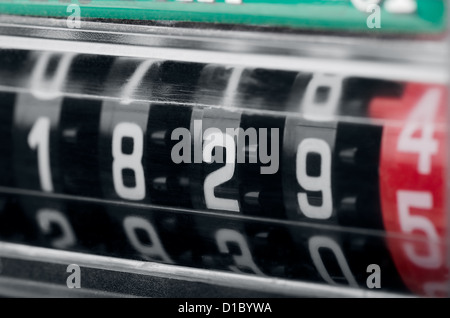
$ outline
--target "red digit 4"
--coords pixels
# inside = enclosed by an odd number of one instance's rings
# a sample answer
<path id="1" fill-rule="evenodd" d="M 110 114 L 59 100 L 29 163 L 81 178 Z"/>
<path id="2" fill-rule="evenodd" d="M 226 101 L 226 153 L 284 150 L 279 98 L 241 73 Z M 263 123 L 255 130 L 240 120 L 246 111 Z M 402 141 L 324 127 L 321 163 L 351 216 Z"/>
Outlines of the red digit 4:
<path id="1" fill-rule="evenodd" d="M 445 183 L 446 146 L 447 142 L 445 126 L 447 93 L 444 87 L 432 85 L 407 84 L 403 96 L 399 101 L 388 98 L 377 98 L 372 101 L 370 110 L 372 117 L 387 119 L 383 133 L 379 173 L 381 202 L 384 225 L 388 233 L 388 244 L 399 272 L 407 286 L 414 292 L 427 295 L 431 289 L 426 286 L 445 283 L 446 274 L 444 240 L 446 228 Z M 446 296 L 440 291 L 439 295 Z"/>

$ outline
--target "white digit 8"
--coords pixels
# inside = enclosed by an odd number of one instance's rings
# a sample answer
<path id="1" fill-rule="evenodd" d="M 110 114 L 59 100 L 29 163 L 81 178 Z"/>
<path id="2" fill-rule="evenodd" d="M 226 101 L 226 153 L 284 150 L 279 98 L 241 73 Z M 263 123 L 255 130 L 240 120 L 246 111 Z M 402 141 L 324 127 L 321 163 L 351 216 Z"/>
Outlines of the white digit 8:
<path id="1" fill-rule="evenodd" d="M 413 207 L 418 209 L 431 210 L 433 207 L 433 199 L 432 194 L 428 192 L 408 191 L 401 190 L 397 192 L 397 200 L 400 223 L 401 230 L 405 233 L 411 234 L 415 231 L 420 231 L 424 232 L 427 238 L 428 249 L 429 251 L 428 255 L 419 255 L 416 251 L 412 242 L 405 242 L 403 245 L 406 254 L 411 261 L 422 268 L 434 269 L 439 268 L 442 264 L 442 260 L 439 249 L 439 236 L 432 222 L 425 217 L 416 215 L 411 215 L 410 208 Z"/>
<path id="2" fill-rule="evenodd" d="M 134 123 L 119 123 L 114 129 L 113 133 L 112 144 L 113 166 L 113 180 L 115 189 L 118 195 L 123 199 L 136 200 L 141 200 L 145 198 L 146 190 L 145 185 L 144 170 L 141 162 L 143 154 L 143 132 L 140 126 Z M 125 169 L 129 169 L 133 170 L 135 179 L 135 187 L 127 187 L 124 183 L 122 171 Z M 131 154 L 124 154 L 122 151 L 122 142 L 125 137 L 131 138 L 133 141 L 133 150 Z"/>
<path id="3" fill-rule="evenodd" d="M 327 219 L 331 217 L 333 207 L 331 185 L 331 150 L 328 144 L 324 140 L 312 138 L 306 138 L 299 145 L 297 151 L 296 165 L 297 167 L 296 175 L 298 182 L 302 188 L 308 191 L 321 191 L 322 195 L 322 206 L 312 206 L 308 201 L 308 197 L 306 193 L 298 193 L 298 201 L 300 209 L 305 216 L 315 219 Z M 315 153 L 321 156 L 320 176 L 316 177 L 312 177 L 307 174 L 307 156 L 311 153 Z"/>

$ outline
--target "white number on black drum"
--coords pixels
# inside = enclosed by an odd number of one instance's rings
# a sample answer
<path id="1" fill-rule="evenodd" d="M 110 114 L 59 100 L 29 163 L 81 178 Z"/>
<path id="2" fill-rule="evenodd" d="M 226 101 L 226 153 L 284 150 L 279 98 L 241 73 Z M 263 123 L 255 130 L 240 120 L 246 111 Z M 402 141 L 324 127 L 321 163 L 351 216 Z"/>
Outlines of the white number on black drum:
<path id="1" fill-rule="evenodd" d="M 284 198 L 288 217 L 294 220 L 317 220 L 328 221 L 334 217 L 333 168 L 333 161 L 334 147 L 336 132 L 335 123 L 318 122 L 306 121 L 299 118 L 292 117 L 287 119 L 285 128 L 283 152 L 283 186 Z"/>
<path id="2" fill-rule="evenodd" d="M 194 161 L 191 165 L 191 169 L 192 201 L 195 209 L 207 209 L 234 212 L 241 212 L 239 204 L 239 196 L 238 177 L 236 173 L 238 134 L 236 134 L 238 130 L 240 121 L 240 113 L 236 111 L 226 111 L 218 109 L 195 109 L 192 114 L 191 127 L 191 133 L 193 133 L 193 141 Z"/>
<path id="3" fill-rule="evenodd" d="M 120 81 L 111 80 L 111 90 L 115 86 L 119 100 L 107 100 L 103 102 L 100 124 L 99 157 L 100 176 L 104 198 L 132 201 L 140 201 L 149 200 L 146 176 L 147 140 L 146 131 L 150 104 L 146 102 L 133 101 L 135 93 L 141 86 L 142 80 L 146 74 L 157 72 L 159 62 L 150 61 L 142 62 L 124 59 L 116 61 L 111 72 L 111 77 L 119 77 Z M 125 79 L 123 73 L 129 76 Z"/>
<path id="4" fill-rule="evenodd" d="M 147 188 L 145 182 L 145 171 L 144 166 L 145 158 L 145 134 L 149 105 L 142 103 L 136 103 L 125 105 L 112 101 L 106 101 L 103 105 L 103 109 L 101 119 L 100 161 L 102 186 L 105 198 L 110 198 L 134 201 L 141 201 L 145 199 L 147 195 Z"/>
<path id="5" fill-rule="evenodd" d="M 113 256 L 115 256 L 174 264 L 194 266 L 193 254 L 192 251 L 198 244 L 193 237 L 197 235 L 196 231 L 192 230 L 193 226 L 192 217 L 189 215 L 174 213 L 168 213 L 164 210 L 153 210 L 128 207 L 125 214 L 123 209 L 119 207 L 109 206 L 107 209 L 108 216 L 106 217 L 109 221 L 111 225 L 110 229 L 113 234 L 112 239 L 106 243 Z"/>
<path id="6" fill-rule="evenodd" d="M 17 98 L 14 116 L 14 162 L 16 183 L 18 187 L 49 192 L 61 192 L 61 177 L 59 169 L 59 143 L 58 128 L 62 102 L 61 89 L 68 70 L 74 56 L 46 53 L 42 53 L 34 66 L 30 79 L 30 86 L 31 92 L 20 93 Z M 48 74 L 51 62 L 56 63 L 56 68 L 52 74 Z"/>

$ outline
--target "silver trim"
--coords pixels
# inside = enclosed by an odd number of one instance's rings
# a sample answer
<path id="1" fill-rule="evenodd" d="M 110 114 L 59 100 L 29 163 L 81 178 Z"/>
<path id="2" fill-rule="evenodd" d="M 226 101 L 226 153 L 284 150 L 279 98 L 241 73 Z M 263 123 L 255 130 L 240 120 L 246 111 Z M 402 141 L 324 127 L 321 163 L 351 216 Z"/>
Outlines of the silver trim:
<path id="1" fill-rule="evenodd" d="M 168 60 L 214 63 L 248 67 L 260 67 L 283 70 L 316 71 L 393 80 L 404 80 L 444 84 L 448 82 L 448 74 L 445 68 L 448 52 L 444 35 L 439 38 L 380 36 L 371 36 L 370 32 L 361 35 L 306 33 L 278 32 L 273 31 L 221 30 L 212 27 L 203 29 L 168 26 L 155 26 L 121 23 L 82 21 L 82 29 L 67 29 L 66 19 L 28 17 L 0 15 L 0 47 L 24 49 L 46 50 L 147 58 L 158 58 Z"/>
<path id="2" fill-rule="evenodd" d="M 1 48 L 21 49 L 63 52 L 73 52 L 89 54 L 136 57 L 189 62 L 221 64 L 238 67 L 250 67 L 292 71 L 332 73 L 347 76 L 367 77 L 401 81 L 416 81 L 424 83 L 446 84 L 448 80 L 448 74 L 446 69 L 440 65 L 416 64 L 362 60 L 339 60 L 324 58 L 292 56 L 281 56 L 266 54 L 203 51 L 192 49 L 185 49 L 162 47 L 143 47 L 139 46 L 110 44 L 90 42 L 53 40 L 35 38 L 0 36 Z"/>
<path id="3" fill-rule="evenodd" d="M 71 264 L 75 263 L 81 267 L 86 267 L 105 270 L 132 273 L 142 275 L 150 275 L 156 277 L 166 278 L 188 282 L 211 284 L 218 286 L 237 288 L 252 291 L 266 291 L 289 297 L 340 297 L 375 298 L 408 297 L 404 295 L 371 291 L 326 285 L 284 280 L 280 279 L 251 276 L 245 276 L 237 274 L 229 273 L 171 265 L 167 265 L 150 262 L 145 262 L 93 255 L 34 247 L 10 243 L 0 242 L 0 256 L 25 260 L 39 261 L 60 264 Z"/>
<path id="4" fill-rule="evenodd" d="M 360 35 L 338 34 L 277 32 L 260 30 L 258 32 L 235 29 L 231 30 L 222 30 L 210 28 L 199 29 L 195 28 L 163 26 L 155 26 L 120 23 L 82 21 L 82 29 L 71 29 L 67 28 L 65 19 L 27 17 L 0 15 L 0 34 L 4 35 L 91 42 L 134 45 L 139 46 L 158 46 L 245 53 L 259 53 L 279 55 L 309 56 L 360 59 L 371 59 L 424 62 L 429 63 L 445 63 L 447 57 L 445 43 L 439 39 L 425 38 L 382 36 L 375 36 L 369 32 Z"/>
<path id="5" fill-rule="evenodd" d="M 131 297 L 128 295 L 101 291 L 99 290 L 92 290 L 83 288 L 81 289 L 69 289 L 66 287 L 59 285 L 41 282 L 20 279 L 12 278 L 0 277 L 0 295 L 17 298 L 40 298 L 44 297 L 49 298 L 64 298 L 68 297 L 73 298 L 92 298 L 96 297 L 101 298 L 124 298 Z"/>

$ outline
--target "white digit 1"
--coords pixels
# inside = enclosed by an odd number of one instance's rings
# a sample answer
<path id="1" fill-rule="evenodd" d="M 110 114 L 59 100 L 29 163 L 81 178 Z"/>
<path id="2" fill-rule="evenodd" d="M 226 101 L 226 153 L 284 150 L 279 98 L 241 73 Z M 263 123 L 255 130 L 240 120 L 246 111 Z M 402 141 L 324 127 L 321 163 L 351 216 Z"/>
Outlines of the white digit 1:
<path id="1" fill-rule="evenodd" d="M 397 146 L 398 151 L 410 153 L 416 153 L 419 155 L 418 164 L 418 170 L 420 174 L 426 175 L 431 173 L 432 164 L 431 161 L 432 156 L 438 153 L 439 144 L 437 140 L 433 139 L 434 129 L 435 129 L 433 121 L 437 113 L 441 96 L 439 89 L 431 89 L 426 92 L 412 112 L 404 128 L 400 134 Z M 422 132 L 421 133 L 420 137 L 416 137 L 414 133 L 418 131 Z"/>
<path id="2" fill-rule="evenodd" d="M 214 147 L 225 147 L 226 151 L 226 162 L 225 166 L 211 173 L 205 178 L 204 185 L 204 192 L 206 207 L 209 209 L 215 209 L 239 212 L 239 204 L 237 200 L 220 198 L 216 197 L 214 193 L 214 188 L 221 184 L 230 180 L 234 175 L 236 156 L 236 144 L 233 137 L 216 130 L 214 131 L 210 130 L 206 130 L 203 139 L 210 142 L 204 144 L 203 151 L 203 161 L 210 163 L 212 162 L 212 155 Z"/>
<path id="3" fill-rule="evenodd" d="M 310 138 L 305 138 L 299 145 L 297 151 L 296 164 L 297 168 L 296 175 L 298 182 L 303 189 L 309 191 L 321 191 L 322 195 L 322 206 L 314 206 L 309 203 L 307 193 L 298 193 L 298 200 L 300 209 L 305 216 L 315 219 L 327 219 L 331 217 L 333 207 L 331 185 L 331 150 L 328 144 L 324 141 L 320 139 Z M 316 177 L 312 177 L 307 174 L 307 156 L 311 153 L 315 153 L 321 156 L 320 176 Z"/>
<path id="4" fill-rule="evenodd" d="M 141 162 L 143 154 L 143 132 L 140 126 L 134 123 L 120 123 L 114 128 L 112 142 L 113 168 L 113 180 L 115 189 L 118 195 L 122 198 L 132 200 L 141 200 L 145 198 L 146 190 L 145 185 L 144 170 Z M 129 187 L 124 184 L 123 175 L 122 173 L 124 169 L 131 169 L 134 173 L 135 183 L 135 187 Z M 133 150 L 131 154 L 124 154 L 122 150 L 122 142 L 125 137 L 131 138 L 133 141 Z"/>
<path id="5" fill-rule="evenodd" d="M 50 135 L 50 119 L 46 117 L 39 117 L 34 124 L 28 136 L 28 144 L 30 148 L 34 150 L 37 148 L 38 156 L 38 168 L 40 180 L 41 188 L 46 192 L 52 192 L 53 188 L 51 172 L 50 163 L 49 141 Z"/>
<path id="6" fill-rule="evenodd" d="M 343 253 L 341 249 L 337 243 L 333 240 L 329 238 L 322 236 L 315 236 L 310 239 L 308 243 L 311 257 L 319 273 L 326 282 L 333 285 L 339 285 L 331 277 L 326 269 L 319 251 L 320 248 L 325 248 L 331 251 L 335 256 L 341 270 L 348 283 L 352 287 L 359 287 L 351 271 Z"/>
<path id="7" fill-rule="evenodd" d="M 139 217 L 129 216 L 124 219 L 124 228 L 128 238 L 135 249 L 146 257 L 146 258 L 151 260 L 156 258 L 160 258 L 163 262 L 172 264 L 173 262 L 164 249 L 158 236 L 154 228 L 151 223 L 144 219 Z M 141 242 L 136 234 L 136 230 L 140 229 L 145 231 L 150 239 L 152 245 L 145 245 Z"/>
<path id="8" fill-rule="evenodd" d="M 427 237 L 427 242 L 429 251 L 428 255 L 419 255 L 414 248 L 414 244 L 410 242 L 404 242 L 404 248 L 405 252 L 411 261 L 423 268 L 433 269 L 441 267 L 442 261 L 439 249 L 439 236 L 432 222 L 425 217 L 416 215 L 411 215 L 410 210 L 411 207 L 425 210 L 431 210 L 433 207 L 433 199 L 432 194 L 428 192 L 408 191 L 401 190 L 397 192 L 397 200 L 400 223 L 400 226 L 403 232 L 410 234 L 414 231 L 421 231 L 425 233 Z"/>
<path id="9" fill-rule="evenodd" d="M 235 264 L 241 267 L 249 268 L 256 274 L 261 276 L 265 276 L 264 274 L 257 266 L 254 262 L 251 253 L 247 244 L 243 236 L 238 232 L 234 230 L 228 229 L 221 229 L 216 232 L 216 239 L 219 249 L 220 253 L 228 253 L 230 252 L 228 248 L 227 243 L 235 243 L 238 245 L 242 255 L 233 255 L 233 257 Z M 232 265 L 228 267 L 234 272 L 246 274 L 246 273 L 240 270 L 237 266 Z"/>
<path id="10" fill-rule="evenodd" d="M 40 209 L 37 214 L 37 220 L 40 227 L 45 233 L 49 233 L 51 229 L 51 224 L 57 224 L 62 232 L 62 237 L 54 240 L 52 243 L 53 246 L 57 248 L 66 248 L 70 247 L 76 243 L 75 235 L 68 221 L 64 215 L 58 211 L 49 209 Z"/>

